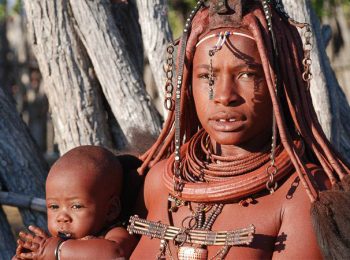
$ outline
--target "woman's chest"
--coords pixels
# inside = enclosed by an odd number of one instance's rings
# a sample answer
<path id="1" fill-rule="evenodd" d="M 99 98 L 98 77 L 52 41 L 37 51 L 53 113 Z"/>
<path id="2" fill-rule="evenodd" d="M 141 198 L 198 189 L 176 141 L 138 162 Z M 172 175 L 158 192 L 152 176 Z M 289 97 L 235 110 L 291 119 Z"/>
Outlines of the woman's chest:
<path id="1" fill-rule="evenodd" d="M 280 214 L 280 207 L 276 207 L 270 200 L 265 203 L 265 199 L 257 199 L 243 206 L 238 203 L 226 204 L 214 204 L 180 203 L 178 208 L 174 207 L 175 203 L 173 200 L 168 201 L 168 194 L 164 194 L 163 196 L 159 197 L 157 203 L 152 203 L 149 209 L 148 220 L 169 225 L 174 230 L 181 229 L 186 235 L 193 238 L 194 243 L 175 243 L 171 239 L 162 244 L 160 239 L 153 238 L 146 236 L 142 236 L 140 242 L 133 255 L 133 259 L 140 259 L 141 256 L 151 259 L 162 253 L 169 259 L 177 259 L 177 254 L 182 252 L 186 249 L 188 253 L 193 248 L 198 248 L 200 244 L 211 244 L 207 247 L 208 259 L 227 251 L 226 259 L 239 258 L 259 259 L 264 258 L 270 258 L 274 250 L 279 228 L 281 224 Z M 252 242 L 248 245 L 232 246 L 225 246 L 230 244 L 230 234 L 239 234 L 243 240 L 247 240 L 247 233 L 246 229 L 252 225 L 254 225 L 255 229 Z"/>

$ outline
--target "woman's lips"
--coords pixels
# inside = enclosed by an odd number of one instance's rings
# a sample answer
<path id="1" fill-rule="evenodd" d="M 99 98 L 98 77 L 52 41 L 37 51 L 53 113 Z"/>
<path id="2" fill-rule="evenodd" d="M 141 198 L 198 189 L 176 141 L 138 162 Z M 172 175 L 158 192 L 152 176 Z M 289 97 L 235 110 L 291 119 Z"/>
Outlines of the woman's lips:
<path id="1" fill-rule="evenodd" d="M 213 129 L 217 131 L 228 132 L 239 131 L 243 125 L 244 117 L 241 115 L 237 113 L 220 112 L 215 114 L 209 119 L 209 124 Z"/>
<path id="2" fill-rule="evenodd" d="M 225 119 L 213 120 L 209 120 L 209 125 L 216 131 L 227 132 L 231 132 L 238 131 L 242 128 L 243 124 L 243 122 L 242 120 L 238 120 L 234 118 L 230 118 L 226 120 Z"/>

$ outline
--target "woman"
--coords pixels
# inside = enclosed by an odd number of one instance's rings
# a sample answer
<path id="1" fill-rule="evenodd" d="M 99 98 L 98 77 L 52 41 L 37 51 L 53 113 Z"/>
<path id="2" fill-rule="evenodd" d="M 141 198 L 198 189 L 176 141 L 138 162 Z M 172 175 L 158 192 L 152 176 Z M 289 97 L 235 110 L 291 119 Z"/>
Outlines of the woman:
<path id="1" fill-rule="evenodd" d="M 308 29 L 307 25 L 296 23 L 279 13 L 266 1 L 212 0 L 207 7 L 200 0 L 188 20 L 181 41 L 177 43 L 179 52 L 176 64 L 176 88 L 173 92 L 171 82 L 166 83 L 167 97 L 166 104 L 170 111 L 168 119 L 158 140 L 142 158 L 144 162 L 139 171 L 143 173 L 149 168 L 145 182 L 143 197 L 148 214 L 147 219 L 131 218 L 129 229 L 131 233 L 143 235 L 131 258 L 136 259 L 168 258 L 191 259 L 254 259 L 271 258 L 320 259 L 321 255 L 310 216 L 310 207 L 315 213 L 315 219 L 325 219 L 317 213 L 322 207 L 320 192 L 334 186 L 344 189 L 338 182 L 348 180 L 349 168 L 337 156 L 328 143 L 315 116 L 308 87 L 310 79 L 308 58 L 303 65 L 304 51 L 296 26 Z M 333 253 L 324 252 L 326 257 Z"/>

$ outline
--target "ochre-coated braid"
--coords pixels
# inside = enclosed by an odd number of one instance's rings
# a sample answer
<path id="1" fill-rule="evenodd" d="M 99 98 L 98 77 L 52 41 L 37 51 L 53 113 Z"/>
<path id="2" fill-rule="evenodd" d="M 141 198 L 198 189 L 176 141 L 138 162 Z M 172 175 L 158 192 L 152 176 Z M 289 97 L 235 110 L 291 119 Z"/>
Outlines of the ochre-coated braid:
<path id="1" fill-rule="evenodd" d="M 249 16 L 247 19 L 250 23 L 251 31 L 253 34 L 257 44 L 259 53 L 261 58 L 267 84 L 270 94 L 274 112 L 276 116 L 276 120 L 278 127 L 282 143 L 284 147 L 288 153 L 293 164 L 300 178 L 301 182 L 307 193 L 309 197 L 312 202 L 316 200 L 316 195 L 312 186 L 311 187 L 304 177 L 308 175 L 306 167 L 300 164 L 300 160 L 295 152 L 295 148 L 291 141 L 291 135 L 287 128 L 281 106 L 280 98 L 275 93 L 275 87 L 274 79 L 276 78 L 274 74 L 270 63 L 268 53 L 272 53 L 272 47 L 269 40 L 264 40 L 264 38 L 261 34 L 261 31 L 257 29 L 258 27 L 257 20 Z M 267 24 L 261 14 L 259 19 L 260 23 L 267 29 Z M 260 12 L 257 9 L 256 13 Z"/>
<path id="2" fill-rule="evenodd" d="M 313 178 L 309 173 L 304 161 L 313 162 L 320 166 L 326 173 L 331 182 L 334 183 L 350 174 L 349 168 L 339 154 L 333 150 L 322 130 L 313 107 L 310 93 L 307 89 L 307 85 L 302 78 L 303 68 L 302 61 L 304 57 L 301 39 L 295 27 L 288 22 L 286 18 L 281 19 L 276 12 L 272 9 L 272 23 L 276 32 L 276 44 L 280 55 L 277 63 L 280 69 L 281 79 L 279 93 L 284 99 L 275 95 L 275 76 L 273 62 L 273 49 L 265 17 L 261 6 L 251 1 L 248 13 L 244 13 L 241 27 L 251 32 L 256 41 L 258 50 L 261 57 L 265 76 L 271 97 L 281 143 L 288 156 L 297 172 L 312 202 L 317 198 L 317 191 L 311 186 L 309 178 Z M 191 69 L 195 46 L 203 35 L 207 35 L 209 29 L 208 8 L 203 8 L 194 16 L 186 48 L 182 83 L 180 136 L 181 144 L 188 142 L 201 127 L 197 117 L 190 87 L 192 75 Z M 166 124 L 159 139 L 143 157 L 142 172 L 159 161 L 168 158 L 175 148 L 175 143 L 171 140 L 174 136 L 174 128 L 175 114 L 170 114 Z M 303 158 L 292 141 L 298 132 L 305 142 L 307 152 L 311 154 L 312 158 Z M 195 200 L 209 199 L 205 193 L 202 199 L 196 196 Z M 203 161 L 200 165 L 205 170 L 207 166 Z M 193 187 L 187 188 L 185 184 L 184 190 L 190 191 Z M 237 190 L 241 189 L 240 183 L 235 186 Z M 250 172 L 243 175 L 248 179 Z M 190 149 L 185 144 L 184 149 Z M 211 187 L 208 183 L 209 194 Z M 227 198 L 224 194 L 221 199 Z M 170 179 L 165 181 L 171 183 Z M 312 160 L 317 157 L 317 161 Z M 196 192 L 194 187 L 192 192 Z"/>

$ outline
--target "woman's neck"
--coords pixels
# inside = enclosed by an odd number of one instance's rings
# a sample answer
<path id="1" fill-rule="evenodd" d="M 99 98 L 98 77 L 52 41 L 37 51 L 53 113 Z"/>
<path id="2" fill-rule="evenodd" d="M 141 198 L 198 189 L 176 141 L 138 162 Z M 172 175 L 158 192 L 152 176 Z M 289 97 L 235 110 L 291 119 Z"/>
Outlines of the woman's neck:
<path id="1" fill-rule="evenodd" d="M 222 145 L 218 143 L 211 139 L 212 147 L 213 147 L 213 151 L 216 155 L 228 157 L 229 156 L 233 156 L 235 157 L 248 155 L 252 153 L 261 152 L 265 151 L 271 147 L 271 131 L 266 131 L 256 136 L 247 142 L 238 144 L 236 145 Z"/>

